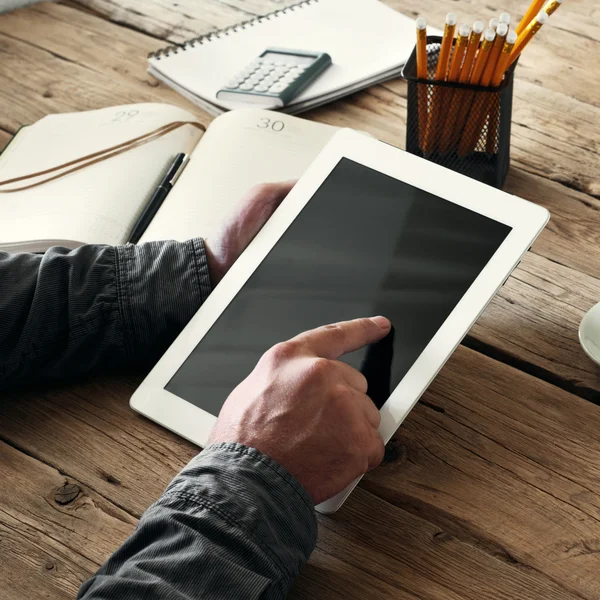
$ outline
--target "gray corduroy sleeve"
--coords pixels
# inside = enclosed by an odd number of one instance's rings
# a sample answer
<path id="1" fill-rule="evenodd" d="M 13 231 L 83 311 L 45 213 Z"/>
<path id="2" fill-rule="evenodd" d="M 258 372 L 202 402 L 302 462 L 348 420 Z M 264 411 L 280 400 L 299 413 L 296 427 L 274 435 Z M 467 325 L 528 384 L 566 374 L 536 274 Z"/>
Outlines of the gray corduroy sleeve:
<path id="1" fill-rule="evenodd" d="M 312 501 L 302 486 L 282 467 L 256 450 L 234 443 L 211 445 L 194 459 L 173 481 L 159 500 L 144 513 L 134 533 L 80 590 L 78 600 L 273 600 L 285 598 L 293 580 L 309 557 L 316 545 L 317 525 Z"/>
<path id="2" fill-rule="evenodd" d="M 184 243 L 169 241 L 123 246 L 85 245 L 74 250 L 58 247 L 52 248 L 42 255 L 25 253 L 9 254 L 0 252 L 0 389 L 79 375 L 103 368 L 118 367 L 135 363 L 149 365 L 163 353 L 210 293 L 210 282 L 203 240 L 195 239 Z"/>

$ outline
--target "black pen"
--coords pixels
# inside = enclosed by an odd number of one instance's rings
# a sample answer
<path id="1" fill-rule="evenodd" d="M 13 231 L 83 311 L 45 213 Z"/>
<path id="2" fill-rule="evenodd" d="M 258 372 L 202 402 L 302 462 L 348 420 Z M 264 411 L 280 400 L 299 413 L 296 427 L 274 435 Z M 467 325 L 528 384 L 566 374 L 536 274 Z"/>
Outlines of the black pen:
<path id="1" fill-rule="evenodd" d="M 174 185 L 189 160 L 189 156 L 184 153 L 178 153 L 171 164 L 160 184 L 155 190 L 141 215 L 133 228 L 129 239 L 129 243 L 137 243 L 152 220 Z"/>

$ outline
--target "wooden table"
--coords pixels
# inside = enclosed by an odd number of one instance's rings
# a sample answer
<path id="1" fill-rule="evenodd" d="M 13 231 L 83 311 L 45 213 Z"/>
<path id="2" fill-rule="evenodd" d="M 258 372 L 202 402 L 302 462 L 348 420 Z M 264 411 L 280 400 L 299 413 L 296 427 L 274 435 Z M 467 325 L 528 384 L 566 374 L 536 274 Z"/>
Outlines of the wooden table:
<path id="1" fill-rule="evenodd" d="M 598 600 L 600 588 L 600 369 L 588 360 L 576 341 L 581 316 L 600 298 L 600 29 L 596 1 L 569 0 L 524 54 L 517 70 L 513 121 L 512 166 L 505 190 L 546 206 L 553 215 L 548 228 L 465 340 L 390 444 L 385 464 L 366 478 L 337 515 L 320 518 L 319 546 L 294 588 L 292 598 L 464 600 Z M 174 474 L 197 452 L 196 448 L 130 411 L 127 401 L 142 376 L 124 375 L 85 380 L 58 388 L 9 395 L 0 401 L 0 599 L 7 600 L 72 598 L 81 584 L 133 530 L 142 512 L 157 498 Z M 47 114 L 144 101 L 166 101 L 192 109 L 206 122 L 211 119 L 145 73 L 145 55 L 168 40 L 176 42 L 290 4 L 289 0 L 79 0 L 43 5 L 0 16 L 0 147 L 18 128 Z M 307 114 L 309 118 L 338 125 L 358 127 L 403 148 L 404 142 L 407 86 L 398 79 Z M 460 21 L 489 18 L 503 10 L 522 15 L 526 0 L 507 0 L 502 4 L 480 0 L 390 0 L 390 4 L 410 15 L 425 14 L 439 26 L 447 9 L 457 11 Z"/>

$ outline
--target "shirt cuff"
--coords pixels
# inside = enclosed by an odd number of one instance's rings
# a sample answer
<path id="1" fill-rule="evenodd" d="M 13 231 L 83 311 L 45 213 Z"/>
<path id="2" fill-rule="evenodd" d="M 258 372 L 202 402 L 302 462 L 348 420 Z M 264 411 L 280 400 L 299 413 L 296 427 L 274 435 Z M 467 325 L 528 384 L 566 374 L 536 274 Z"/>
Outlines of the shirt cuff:
<path id="1" fill-rule="evenodd" d="M 158 358 L 181 331 L 209 295 L 211 290 L 206 253 L 203 239 L 195 239 L 185 242 L 165 241 L 144 243 L 139 245 L 116 246 L 117 294 L 124 327 L 126 349 L 130 357 L 139 362 Z"/>
<path id="2" fill-rule="evenodd" d="M 283 579 L 289 584 L 297 576 L 315 548 L 317 536 L 317 522 L 312 499 L 298 481 L 280 465 L 257 450 L 235 443 L 219 443 L 208 447 L 189 463 L 170 484 L 163 497 L 176 496 L 202 505 L 219 517 L 242 530 L 263 550 L 278 567 Z"/>

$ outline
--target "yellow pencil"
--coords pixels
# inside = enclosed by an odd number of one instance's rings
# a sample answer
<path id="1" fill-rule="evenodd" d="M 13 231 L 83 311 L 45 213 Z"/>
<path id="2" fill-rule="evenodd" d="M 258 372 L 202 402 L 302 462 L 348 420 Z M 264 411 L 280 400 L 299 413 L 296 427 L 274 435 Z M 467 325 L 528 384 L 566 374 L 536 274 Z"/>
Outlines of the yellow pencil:
<path id="1" fill-rule="evenodd" d="M 500 22 L 498 18 L 491 18 L 489 22 L 489 28 L 494 30 L 495 32 Z"/>
<path id="2" fill-rule="evenodd" d="M 524 31 L 530 23 L 543 7 L 546 0 L 532 0 L 531 4 L 523 17 L 517 26 L 516 29 L 517 34 L 520 35 L 522 31 Z"/>
<path id="3" fill-rule="evenodd" d="M 470 116 L 470 122 L 468 130 L 464 132 L 461 141 L 461 146 L 464 153 L 474 150 L 480 137 L 488 115 L 493 107 L 494 95 L 484 96 L 482 93 L 479 100 L 474 107 Z M 508 31 L 508 26 L 505 24 L 499 24 L 496 31 L 496 36 L 483 72 L 479 84 L 486 87 L 490 85 L 498 60 L 503 49 Z"/>
<path id="4" fill-rule="evenodd" d="M 459 83 L 467 83 L 469 79 L 472 70 L 476 55 L 484 28 L 484 23 L 481 21 L 476 21 L 473 25 L 463 63 L 459 77 Z"/>
<path id="5" fill-rule="evenodd" d="M 496 37 L 491 50 L 481 78 L 480 85 L 486 86 L 490 85 L 496 66 L 498 60 L 503 49 L 508 30 L 508 25 L 500 23 L 496 30 Z"/>
<path id="6" fill-rule="evenodd" d="M 547 13 L 541 10 L 536 17 L 518 37 L 517 41 L 514 46 L 510 56 L 509 66 L 515 61 L 529 42 L 539 30 L 547 21 L 549 17 Z"/>
<path id="7" fill-rule="evenodd" d="M 427 35 L 426 31 L 427 23 L 425 17 L 419 17 L 416 21 L 416 34 L 417 38 L 416 49 L 417 75 L 418 79 L 428 79 Z M 418 115 L 419 129 L 418 133 L 419 139 L 419 147 L 423 149 L 428 122 L 428 110 L 427 87 L 423 84 L 418 84 Z"/>
<path id="8" fill-rule="evenodd" d="M 498 87 L 501 83 L 504 75 L 509 65 L 511 53 L 518 37 L 515 31 L 509 31 L 505 40 L 501 54 L 499 58 L 492 78 L 491 85 L 494 87 Z"/>
<path id="9" fill-rule="evenodd" d="M 564 0 L 550 0 L 544 7 L 544 12 L 550 16 L 558 9 Z"/>
<path id="10" fill-rule="evenodd" d="M 510 59 L 510 55 L 513 47 L 518 37 L 515 31 L 509 31 L 506 37 L 502 51 L 497 63 L 492 79 L 491 85 L 494 87 L 500 86 Z M 490 110 L 490 119 L 488 124 L 488 128 L 486 144 L 486 152 L 493 155 L 496 151 L 496 141 L 499 119 L 499 112 Z"/>
<path id="11" fill-rule="evenodd" d="M 480 85 L 481 81 L 496 35 L 493 29 L 489 28 L 484 33 L 484 39 L 481 45 L 473 70 L 469 79 L 469 83 L 475 85 Z M 462 134 L 459 146 L 459 154 L 464 157 L 469 151 L 469 144 L 471 136 L 469 132 L 471 132 L 470 126 L 466 126 L 462 128 Z M 467 110 L 472 110 L 466 120 L 468 123 L 471 118 L 476 116 L 479 112 L 480 104 L 476 102 L 473 106 L 474 95 L 471 95 L 471 105 Z"/>
<path id="12" fill-rule="evenodd" d="M 500 14 L 498 18 L 500 23 L 503 24 L 507 25 L 507 27 L 509 27 L 511 22 L 511 17 L 509 13 L 505 12 L 504 12 Z"/>
<path id="13" fill-rule="evenodd" d="M 468 101 L 471 97 L 471 93 L 464 90 L 455 90 L 452 99 L 442 134 L 442 139 L 441 150 L 446 152 L 456 145 L 460 136 L 460 125 L 463 123 L 468 111 Z M 468 83 L 469 78 L 472 70 L 484 27 L 483 21 L 476 21 L 473 26 L 468 42 L 463 62 L 460 71 L 458 81 L 463 84 Z"/>
<path id="14" fill-rule="evenodd" d="M 416 21 L 416 32 L 417 40 L 416 51 L 417 73 L 417 77 L 420 79 L 427 79 L 428 77 L 427 42 L 426 40 L 427 36 L 426 30 L 427 24 L 425 17 L 419 17 Z"/>
<path id="15" fill-rule="evenodd" d="M 451 144 L 452 138 L 453 120 L 453 113 L 456 109 L 455 104 L 456 91 L 452 89 L 446 89 L 443 94 L 444 98 L 442 104 L 441 115 L 444 120 L 443 129 L 441 122 L 439 126 L 442 130 L 439 139 L 439 149 L 445 153 Z M 461 24 L 458 29 L 458 35 L 455 43 L 448 74 L 447 81 L 452 82 L 457 82 L 459 77 L 464 58 L 468 47 L 471 30 L 470 26 L 465 24 Z"/>
<path id="16" fill-rule="evenodd" d="M 445 80 L 448 69 L 448 65 L 453 43 L 456 26 L 457 18 L 455 13 L 449 12 L 446 17 L 444 33 L 440 50 L 436 71 L 436 80 L 441 81 Z"/>
<path id="17" fill-rule="evenodd" d="M 455 43 L 447 79 L 447 81 L 456 82 L 458 79 L 469 41 L 469 36 L 471 32 L 470 26 L 466 24 L 460 24 L 458 31 L 458 35 Z"/>
<path id="18" fill-rule="evenodd" d="M 454 39 L 454 35 L 456 27 L 457 18 L 455 13 L 449 12 L 446 17 L 444 33 L 439 53 L 435 76 L 435 79 L 439 81 L 445 81 L 448 69 L 448 65 Z M 434 150 L 435 144 L 434 134 L 436 134 L 440 113 L 442 92 L 438 87 L 434 87 L 432 91 L 430 110 L 430 117 L 423 148 L 426 153 L 430 153 Z"/>
<path id="19" fill-rule="evenodd" d="M 483 40 L 471 74 L 468 81 L 471 84 L 476 85 L 480 85 L 481 78 L 491 51 L 496 35 L 495 31 L 488 27 L 484 33 Z"/>

